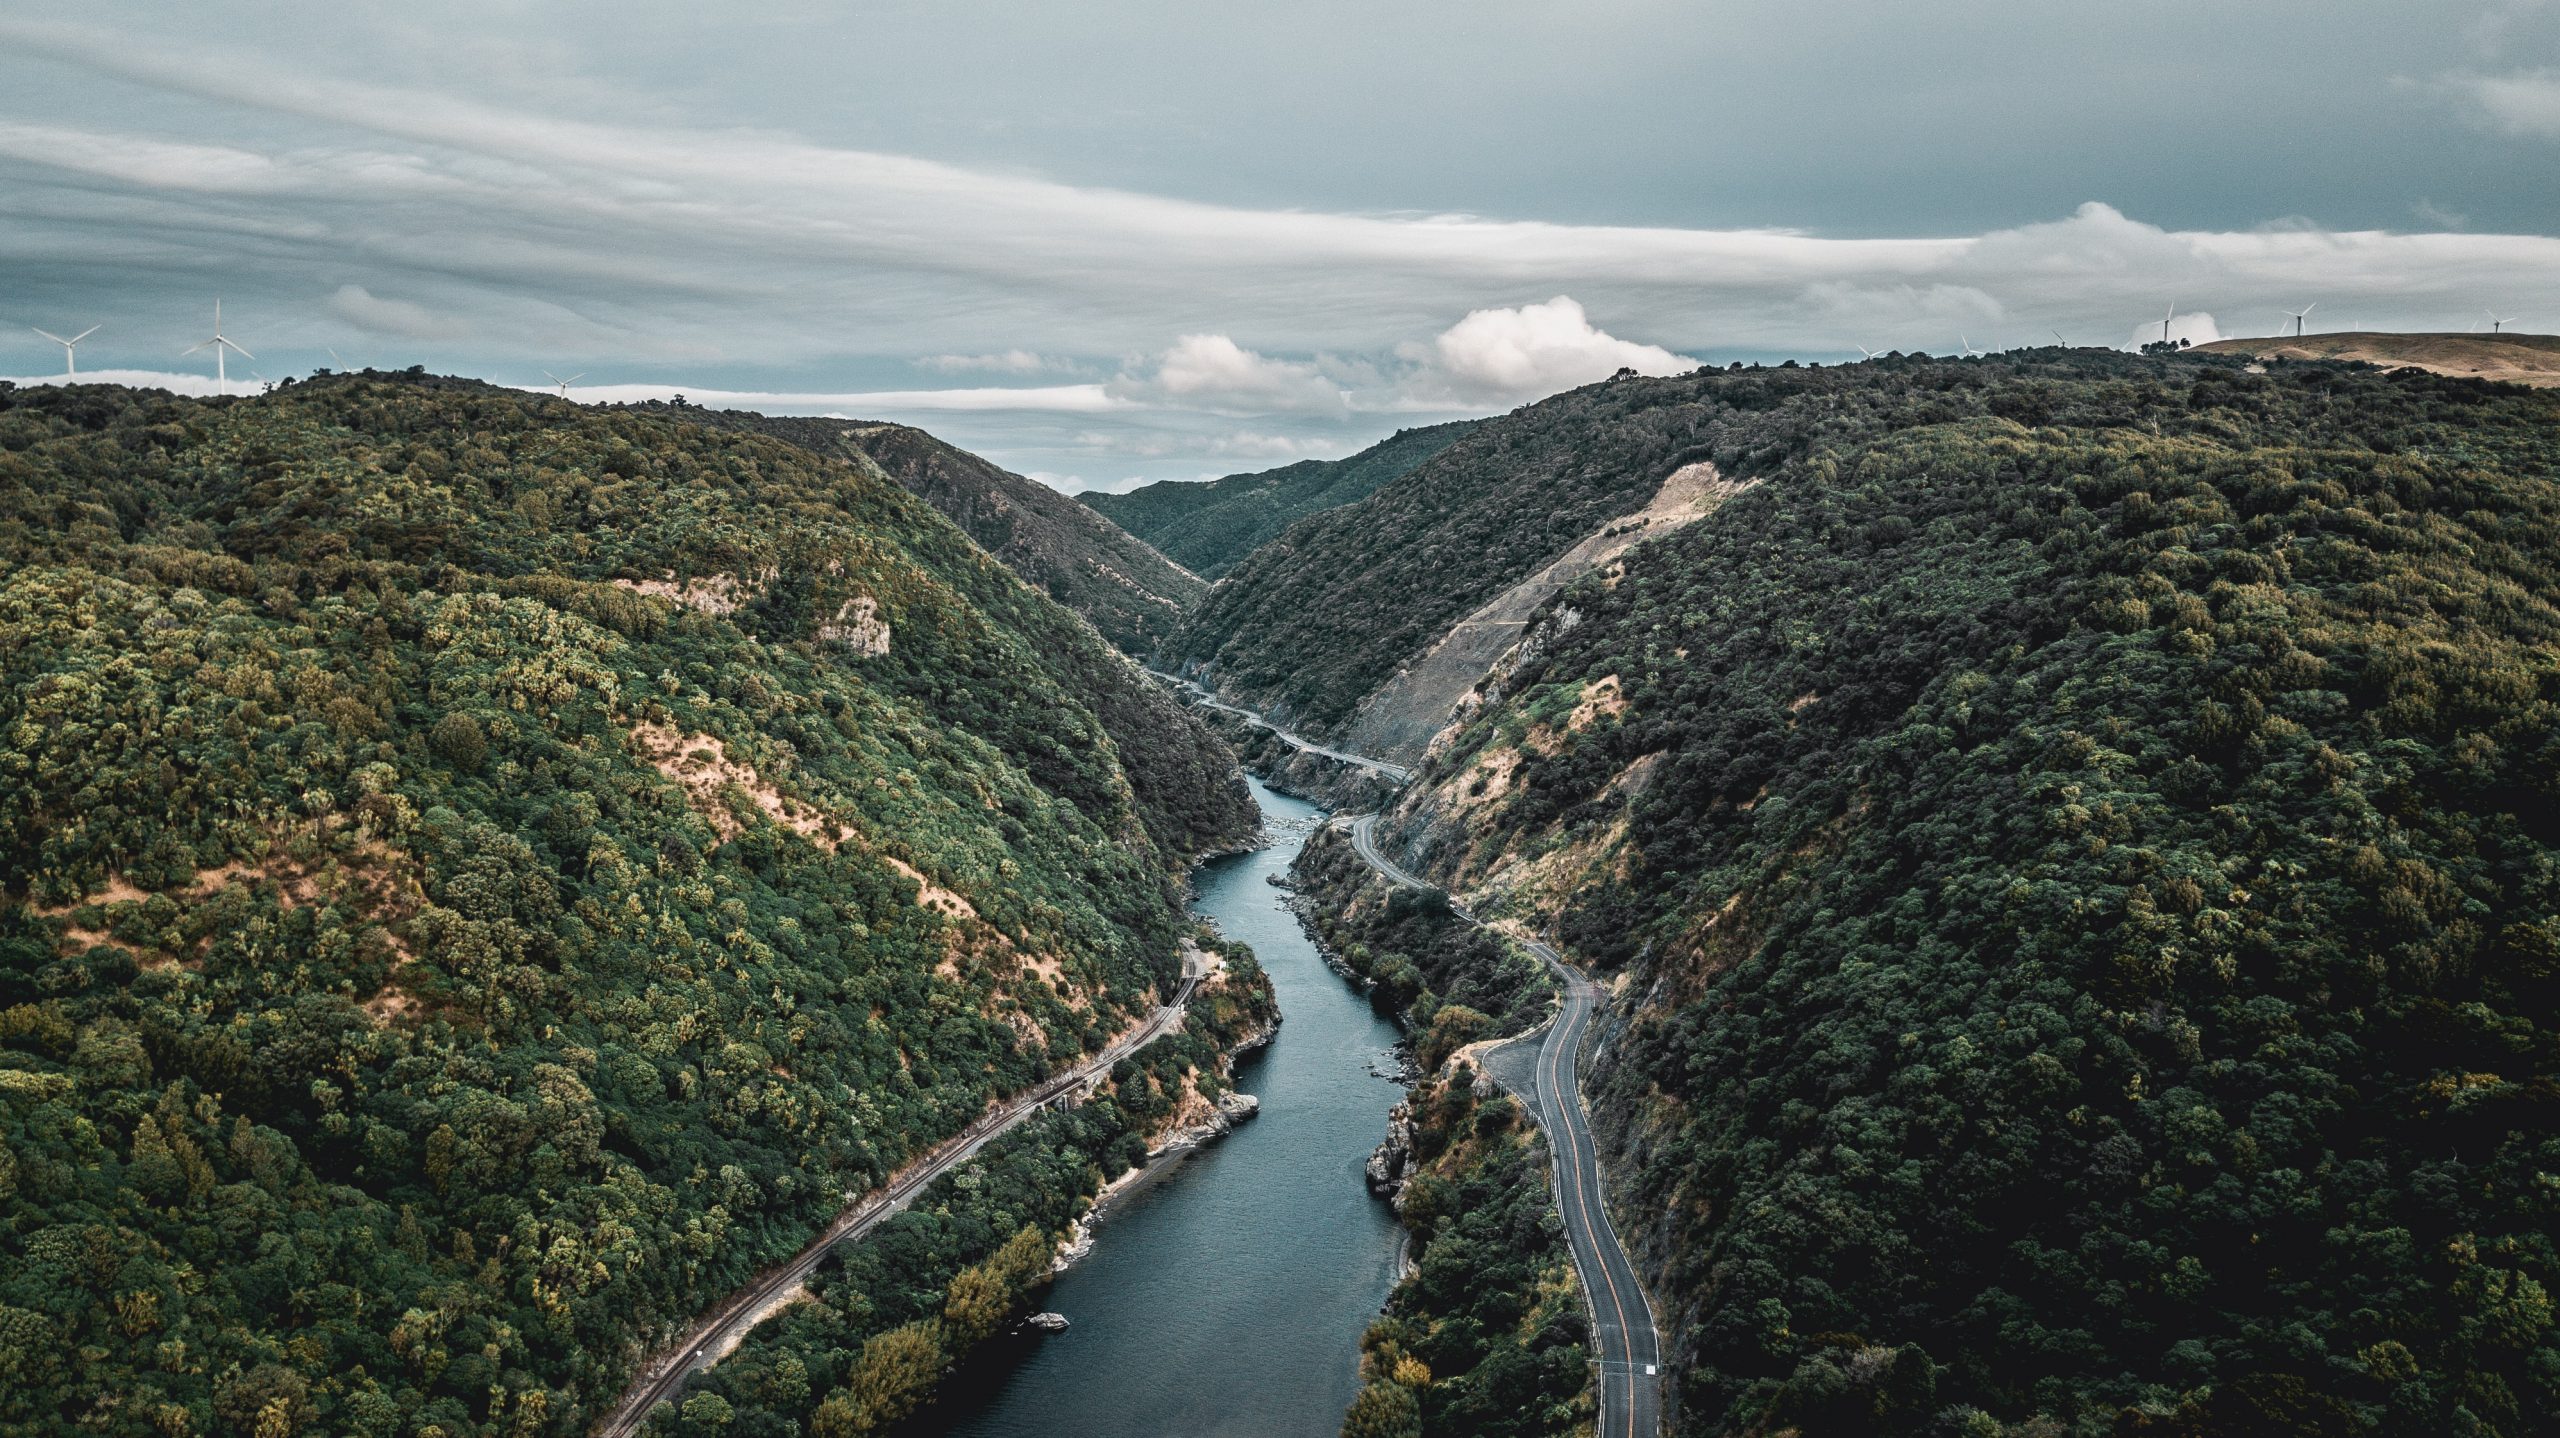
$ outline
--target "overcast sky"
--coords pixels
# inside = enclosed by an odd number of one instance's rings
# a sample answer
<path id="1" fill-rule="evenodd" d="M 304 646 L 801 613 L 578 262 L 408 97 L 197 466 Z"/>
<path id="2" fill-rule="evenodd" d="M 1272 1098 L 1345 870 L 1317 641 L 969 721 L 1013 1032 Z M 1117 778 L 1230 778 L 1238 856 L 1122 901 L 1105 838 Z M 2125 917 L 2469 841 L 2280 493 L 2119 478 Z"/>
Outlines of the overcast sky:
<path id="1" fill-rule="evenodd" d="M 684 392 L 700 401 L 908 420 L 1068 489 L 1210 475 L 1347 452 L 1402 425 L 1506 408 L 1629 365 L 1654 373 L 1731 360 L 2048 343 L 2125 344 L 2175 302 L 2182 335 L 2269 333 L 2312 302 L 2311 328 L 2475 329 L 2492 309 L 2525 330 L 2560 331 L 2560 8 L 2534 4 L 1710 4 L 1625 1 L 1034 5 L 761 3 L 742 19 L 701 4 L 0 4 L 0 375 L 58 375 L 63 352 L 29 331 L 97 329 L 79 364 L 210 388 L 210 366 L 178 352 L 210 332 L 213 298 L 256 373 L 413 363 L 525 385 L 572 374 L 586 399 Z"/>

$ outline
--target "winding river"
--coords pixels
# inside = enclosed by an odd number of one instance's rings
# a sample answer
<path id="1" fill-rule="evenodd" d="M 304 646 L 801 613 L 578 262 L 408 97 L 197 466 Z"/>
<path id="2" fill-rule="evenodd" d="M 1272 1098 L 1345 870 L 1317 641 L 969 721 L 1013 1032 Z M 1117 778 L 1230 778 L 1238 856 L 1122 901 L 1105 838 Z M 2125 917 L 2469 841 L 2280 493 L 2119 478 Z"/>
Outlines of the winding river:
<path id="1" fill-rule="evenodd" d="M 1196 910 L 1252 948 L 1272 978 L 1285 1020 L 1275 1041 L 1238 1062 L 1237 1085 L 1262 1099 L 1261 1116 L 1226 1138 L 1159 1167 L 1107 1208 L 1092 1253 L 1059 1279 L 1045 1302 L 1073 1321 L 1067 1333 L 1017 1343 L 973 1364 L 948 1384 L 928 1426 L 956 1438 L 1187 1438 L 1203 1435 L 1332 1438 L 1356 1389 L 1356 1338 L 1378 1311 L 1394 1277 L 1399 1234 L 1390 1211 L 1367 1195 L 1359 1172 L 1401 1090 L 1385 1077 L 1397 1033 L 1324 964 L 1268 877 L 1286 872 L 1323 812 L 1254 784 L 1270 847 L 1208 863 L 1195 874 Z"/>

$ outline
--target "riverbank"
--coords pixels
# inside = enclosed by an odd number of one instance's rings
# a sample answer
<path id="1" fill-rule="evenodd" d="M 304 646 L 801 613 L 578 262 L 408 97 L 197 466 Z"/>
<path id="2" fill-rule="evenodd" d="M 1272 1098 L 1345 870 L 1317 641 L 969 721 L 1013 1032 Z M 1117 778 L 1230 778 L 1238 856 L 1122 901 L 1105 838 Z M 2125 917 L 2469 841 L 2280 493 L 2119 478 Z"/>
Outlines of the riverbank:
<path id="1" fill-rule="evenodd" d="M 815 1431 L 874 1431 L 899 1424 L 934 1398 L 948 1368 L 1011 1330 L 1049 1279 L 1058 1242 L 1086 1212 L 1097 1189 L 1131 1169 L 1152 1145 L 1149 1139 L 1192 1123 L 1192 1109 L 1230 1096 L 1228 1055 L 1277 1020 L 1270 984 L 1248 950 L 1204 934 L 1188 949 L 1179 1025 L 1111 1061 L 1081 1067 L 1089 1077 L 1047 1086 L 1037 1111 L 871 1207 L 861 1240 L 817 1246 L 795 1293 L 766 1292 L 754 1304 L 767 1317 L 718 1363 L 677 1389 L 681 1400 L 648 1410 L 647 1432 L 695 1438 L 731 1427 Z"/>
<path id="2" fill-rule="evenodd" d="M 1157 1134 L 1143 1158 L 1131 1169 L 1105 1183 L 1072 1226 L 1052 1262 L 1052 1276 L 1065 1273 L 1094 1249 L 1097 1230 L 1116 1200 L 1139 1187 L 1204 1144 L 1226 1137 L 1240 1124 L 1259 1116 L 1259 1099 L 1232 1090 L 1214 1105 L 1208 1118 Z M 1247 1033 L 1227 1050 L 1223 1056 L 1224 1072 L 1231 1078 L 1236 1061 L 1274 1041 L 1285 1015 L 1275 1010 L 1270 1019 Z M 1230 1105 L 1228 1099 L 1245 1099 L 1246 1105 Z"/>
<path id="3" fill-rule="evenodd" d="M 1220 1139 L 1171 1153 L 1094 1205 L 1092 1246 L 1041 1298 L 1072 1323 L 1063 1333 L 998 1343 L 956 1377 L 921 1430 L 961 1438 L 1180 1438 L 1215 1435 L 1333 1438 L 1358 1388 L 1356 1337 L 1376 1315 L 1396 1276 L 1397 1224 L 1365 1194 L 1359 1169 L 1399 1088 L 1371 1072 L 1391 1065 L 1396 1034 L 1329 970 L 1269 879 L 1282 872 L 1323 818 L 1320 810 L 1257 785 L 1273 842 L 1254 853 L 1205 865 L 1195 875 L 1195 913 L 1256 952 L 1287 1018 L 1270 1041 L 1233 1061 L 1233 1087 L 1261 1099 L 1261 1115 Z"/>
<path id="4" fill-rule="evenodd" d="M 1599 1396 L 1590 1374 L 1592 1325 L 1552 1195 L 1553 1153 L 1547 1138 L 1492 1070 L 1554 1020 L 1556 989 L 1542 966 L 1459 916 L 1442 896 L 1383 882 L 1337 823 L 1311 838 L 1292 872 L 1298 912 L 1341 973 L 1402 1024 L 1417 1072 L 1365 1166 L 1366 1185 L 1403 1225 L 1411 1264 L 1361 1339 L 1364 1383 L 1351 1420 L 1364 1431 L 1540 1438 L 1589 1429 Z"/>

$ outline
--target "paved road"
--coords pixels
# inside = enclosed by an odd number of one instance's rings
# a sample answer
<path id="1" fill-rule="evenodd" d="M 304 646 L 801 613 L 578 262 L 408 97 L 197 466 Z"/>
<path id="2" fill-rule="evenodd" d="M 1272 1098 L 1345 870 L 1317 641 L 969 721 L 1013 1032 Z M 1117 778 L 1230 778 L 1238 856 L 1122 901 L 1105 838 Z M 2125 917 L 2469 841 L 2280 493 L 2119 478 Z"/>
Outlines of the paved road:
<path id="1" fill-rule="evenodd" d="M 1052 1101 L 1104 1074 L 1119 1061 L 1181 1023 L 1184 1007 L 1203 976 L 1200 954 L 1187 950 L 1185 975 L 1171 1002 L 1084 1063 L 994 1107 L 971 1126 L 934 1148 L 886 1185 L 861 1197 L 790 1260 L 765 1272 L 700 1319 L 677 1346 L 654 1361 L 611 1414 L 591 1430 L 596 1438 L 624 1438 L 639 1431 L 656 1404 L 679 1397 L 690 1378 L 775 1310 L 774 1306 L 809 1277 L 835 1245 L 863 1236 L 905 1206 L 931 1182 Z"/>
<path id="2" fill-rule="evenodd" d="M 1609 1220 L 1596 1151 L 1580 1087 L 1577 1058 L 1600 994 L 1599 987 L 1544 942 L 1509 935 L 1551 968 L 1562 988 L 1561 1007 L 1538 1052 L 1532 1108 L 1548 1131 L 1555 1156 L 1556 1198 L 1593 1320 L 1595 1355 L 1600 1366 L 1598 1438 L 1655 1438 L 1661 1424 L 1660 1343 L 1646 1294 Z M 1437 890 L 1387 859 L 1375 846 L 1374 814 L 1357 817 L 1351 824 L 1351 841 L 1362 858 L 1393 884 L 1425 892 Z M 1453 901 L 1452 910 L 1472 925 L 1480 922 Z"/>
<path id="3" fill-rule="evenodd" d="M 1390 778 L 1398 783 L 1408 782 L 1414 776 L 1409 768 L 1373 758 L 1323 746 L 1276 725 L 1255 712 L 1223 702 L 1192 681 L 1149 668 L 1144 671 L 1188 693 L 1198 705 L 1243 718 L 1254 725 L 1269 731 L 1293 748 L 1325 757 Z"/>

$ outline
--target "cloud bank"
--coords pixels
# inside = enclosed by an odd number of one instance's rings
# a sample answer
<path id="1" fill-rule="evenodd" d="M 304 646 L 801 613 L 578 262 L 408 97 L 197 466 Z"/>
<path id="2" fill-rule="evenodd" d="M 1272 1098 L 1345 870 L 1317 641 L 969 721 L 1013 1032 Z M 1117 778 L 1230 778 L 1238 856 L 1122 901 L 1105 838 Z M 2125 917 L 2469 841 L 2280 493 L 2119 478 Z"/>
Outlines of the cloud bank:
<path id="1" fill-rule="evenodd" d="M 2303 303 L 2380 328 L 2462 328 L 2490 304 L 2531 328 L 2560 329 L 2560 240 L 2541 235 L 2325 229 L 2288 221 L 2226 230 L 2168 229 L 2094 200 L 2048 220 L 1963 234 L 1864 235 L 1260 208 L 1045 179 L 733 126 L 682 128 L 606 103 L 575 119 L 457 89 L 405 87 L 58 23 L 0 19 L 0 82 L 40 63 L 122 98 L 37 116 L 0 97 L 0 245 L 13 279 L 0 320 L 57 329 L 109 322 L 88 353 L 142 370 L 173 363 L 218 292 L 236 337 L 279 367 L 418 363 L 533 382 L 544 369 L 593 374 L 597 399 L 684 393 L 707 404 L 955 418 L 945 432 L 1020 468 L 1060 472 L 1102 453 L 1074 439 L 1105 421 L 1159 472 L 1212 460 L 1238 428 L 1307 449 L 1349 447 L 1409 414 L 1488 412 L 1628 368 L 1659 374 L 1728 355 L 1852 358 L 1859 348 L 1929 350 L 2133 337 L 2173 298 L 2236 333 L 2273 333 Z M 2465 82 L 2482 124 L 2560 136 L 2554 72 L 2527 70 Z"/>

